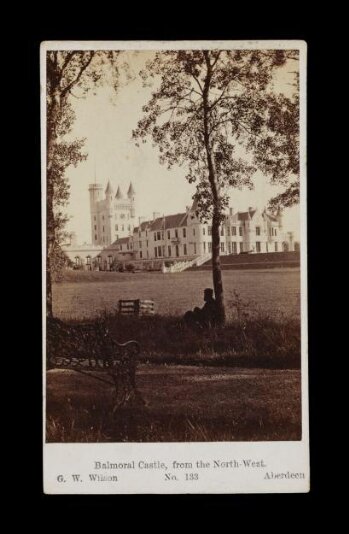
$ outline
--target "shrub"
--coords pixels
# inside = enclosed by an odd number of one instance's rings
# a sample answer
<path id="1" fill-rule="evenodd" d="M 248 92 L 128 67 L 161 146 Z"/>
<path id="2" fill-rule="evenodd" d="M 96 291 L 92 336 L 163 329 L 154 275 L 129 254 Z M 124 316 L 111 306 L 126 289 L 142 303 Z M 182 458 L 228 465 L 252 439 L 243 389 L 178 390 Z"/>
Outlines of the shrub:
<path id="1" fill-rule="evenodd" d="M 135 265 L 132 263 L 128 263 L 130 264 L 126 264 L 125 268 L 127 272 L 134 272 L 135 270 Z"/>

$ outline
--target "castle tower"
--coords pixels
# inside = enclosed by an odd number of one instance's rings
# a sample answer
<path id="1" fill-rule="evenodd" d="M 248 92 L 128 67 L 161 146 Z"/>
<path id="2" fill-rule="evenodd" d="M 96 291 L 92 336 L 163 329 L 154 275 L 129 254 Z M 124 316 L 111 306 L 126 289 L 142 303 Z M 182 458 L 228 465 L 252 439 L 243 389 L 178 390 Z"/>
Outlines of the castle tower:
<path id="1" fill-rule="evenodd" d="M 97 245 L 99 244 L 99 230 L 98 223 L 99 225 L 98 216 L 98 204 L 101 199 L 102 201 L 102 196 L 103 188 L 101 184 L 95 183 L 89 185 L 90 203 L 91 228 L 91 240 L 92 244 Z"/>

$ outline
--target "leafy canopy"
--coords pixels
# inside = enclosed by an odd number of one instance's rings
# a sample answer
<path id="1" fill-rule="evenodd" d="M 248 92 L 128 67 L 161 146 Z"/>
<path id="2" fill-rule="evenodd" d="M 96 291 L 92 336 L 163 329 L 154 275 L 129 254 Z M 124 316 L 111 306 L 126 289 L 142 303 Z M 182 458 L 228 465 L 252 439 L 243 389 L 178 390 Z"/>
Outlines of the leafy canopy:
<path id="1" fill-rule="evenodd" d="M 135 140 L 145 142 L 148 136 L 152 137 L 153 144 L 159 148 L 159 161 L 170 169 L 175 165 L 185 166 L 187 170 L 186 178 L 188 182 L 196 184 L 196 197 L 200 217 L 205 220 L 212 217 L 213 211 L 218 212 L 222 221 L 228 202 L 227 188 L 253 187 L 252 177 L 257 168 L 269 176 L 271 183 L 288 185 L 293 175 L 296 191 L 293 200 L 297 197 L 299 162 L 299 142 L 298 131 L 299 103 L 297 90 L 292 99 L 274 90 L 273 81 L 275 71 L 289 61 L 298 59 L 298 51 L 268 50 L 195 51 L 163 51 L 156 53 L 141 74 L 145 85 L 150 84 L 156 86 L 150 100 L 143 108 L 144 116 L 139 122 L 133 133 Z M 215 185 L 218 192 L 217 199 L 212 196 L 212 184 L 209 178 L 208 152 L 212 155 Z M 205 119 L 207 123 L 207 134 L 205 138 Z"/>

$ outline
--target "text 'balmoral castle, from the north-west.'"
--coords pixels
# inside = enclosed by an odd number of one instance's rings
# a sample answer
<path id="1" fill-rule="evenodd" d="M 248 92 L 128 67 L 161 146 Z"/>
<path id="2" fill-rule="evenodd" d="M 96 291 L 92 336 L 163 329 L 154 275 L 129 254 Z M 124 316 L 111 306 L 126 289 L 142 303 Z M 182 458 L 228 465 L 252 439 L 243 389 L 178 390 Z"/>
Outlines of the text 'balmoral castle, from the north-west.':
<path id="1" fill-rule="evenodd" d="M 157 264 L 197 261 L 205 261 L 211 256 L 212 248 L 211 224 L 199 221 L 196 200 L 182 212 L 174 214 L 162 214 L 155 212 L 150 220 L 136 216 L 136 193 L 131 181 L 125 196 L 118 186 L 115 192 L 109 180 L 103 194 L 103 185 L 96 183 L 89 185 L 91 225 L 91 245 L 77 246 L 73 242 L 64 250 L 74 262 L 89 266 L 96 265 L 100 268 L 108 270 L 115 261 L 134 261 L 141 267 L 146 267 L 149 262 Z M 265 209 L 261 210 L 251 207 L 243 211 L 235 211 L 233 207 L 229 207 L 220 228 L 220 255 L 248 253 L 260 253 L 294 251 L 298 244 L 294 242 L 293 233 L 284 231 L 282 212 L 270 213 Z"/>

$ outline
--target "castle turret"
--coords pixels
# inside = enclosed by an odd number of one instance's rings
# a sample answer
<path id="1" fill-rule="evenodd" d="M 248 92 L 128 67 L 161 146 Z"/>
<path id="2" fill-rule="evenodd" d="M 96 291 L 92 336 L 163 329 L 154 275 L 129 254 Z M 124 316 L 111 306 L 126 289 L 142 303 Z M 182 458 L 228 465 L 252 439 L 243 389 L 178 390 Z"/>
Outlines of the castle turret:
<path id="1" fill-rule="evenodd" d="M 102 196 L 103 188 L 101 184 L 95 183 L 89 185 L 90 201 L 91 230 L 91 240 L 92 244 L 99 244 L 98 241 L 98 201 L 102 200 Z"/>
<path id="2" fill-rule="evenodd" d="M 105 196 L 107 203 L 107 205 L 113 202 L 113 196 L 114 192 L 109 180 L 108 179 L 108 183 L 105 192 Z"/>
<path id="3" fill-rule="evenodd" d="M 135 216 L 135 190 L 134 190 L 132 182 L 130 182 L 129 188 L 127 194 L 127 196 L 130 202 L 130 212 L 131 218 L 134 218 Z"/>
<path id="4" fill-rule="evenodd" d="M 118 186 L 116 196 L 115 194 L 115 198 L 119 200 L 123 198 L 122 192 L 121 191 L 120 186 Z"/>
<path id="5" fill-rule="evenodd" d="M 131 180 L 127 194 L 128 198 L 133 201 L 135 200 L 135 191 L 133 187 L 132 181 Z"/>

